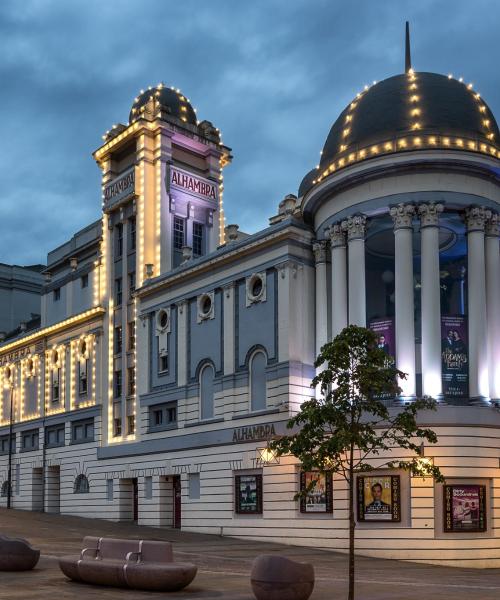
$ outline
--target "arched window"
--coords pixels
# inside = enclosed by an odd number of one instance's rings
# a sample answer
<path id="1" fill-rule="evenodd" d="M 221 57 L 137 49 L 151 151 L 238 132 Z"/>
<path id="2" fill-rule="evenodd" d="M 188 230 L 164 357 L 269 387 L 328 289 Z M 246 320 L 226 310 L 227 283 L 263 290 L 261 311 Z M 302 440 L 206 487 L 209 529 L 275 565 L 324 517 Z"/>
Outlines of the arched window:
<path id="1" fill-rule="evenodd" d="M 266 376 L 267 356 L 261 351 L 256 351 L 252 356 L 250 360 L 250 403 L 251 411 L 265 410 L 267 407 Z"/>
<path id="2" fill-rule="evenodd" d="M 80 473 L 75 480 L 74 485 L 74 493 L 77 494 L 89 493 L 89 483 L 88 479 L 85 475 L 81 474 Z"/>
<path id="3" fill-rule="evenodd" d="M 212 365 L 205 365 L 202 369 L 200 375 L 200 409 L 201 419 L 209 419 L 214 417 L 214 371 Z"/>
<path id="4" fill-rule="evenodd" d="M 1 489 L 1 497 L 6 497 L 8 496 L 9 484 L 8 480 L 7 480 L 3 482 Z"/>

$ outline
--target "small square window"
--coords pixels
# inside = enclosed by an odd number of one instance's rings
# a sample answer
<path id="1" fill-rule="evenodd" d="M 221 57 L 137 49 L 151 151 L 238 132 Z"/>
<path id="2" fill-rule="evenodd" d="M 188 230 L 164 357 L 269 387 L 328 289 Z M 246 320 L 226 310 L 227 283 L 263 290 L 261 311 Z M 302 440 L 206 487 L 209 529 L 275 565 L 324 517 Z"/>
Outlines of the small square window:
<path id="1" fill-rule="evenodd" d="M 59 301 L 61 297 L 61 288 L 57 288 L 53 290 L 53 300 L 55 301 Z"/>
<path id="2" fill-rule="evenodd" d="M 153 413 L 154 420 L 154 424 L 155 426 L 159 426 L 163 424 L 163 410 L 155 410 Z"/>
<path id="3" fill-rule="evenodd" d="M 87 288 L 89 284 L 89 276 L 90 275 L 86 274 L 81 277 L 81 288 Z"/>

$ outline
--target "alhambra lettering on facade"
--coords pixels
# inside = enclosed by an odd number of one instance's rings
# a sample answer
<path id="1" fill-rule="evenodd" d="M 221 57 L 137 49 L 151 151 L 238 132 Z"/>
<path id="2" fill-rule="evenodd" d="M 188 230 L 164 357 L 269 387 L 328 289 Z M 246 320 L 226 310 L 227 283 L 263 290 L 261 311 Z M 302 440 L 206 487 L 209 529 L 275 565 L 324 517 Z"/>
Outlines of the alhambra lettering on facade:
<path id="1" fill-rule="evenodd" d="M 176 186 L 184 190 L 195 193 L 215 201 L 217 200 L 217 186 L 212 182 L 190 175 L 172 167 L 171 170 L 171 185 Z"/>
<path id="2" fill-rule="evenodd" d="M 105 187 L 104 192 L 104 200 L 108 202 L 117 196 L 122 195 L 126 193 L 131 193 L 134 191 L 135 183 L 135 172 L 133 168 L 131 171 L 124 176 L 114 181 Z"/>
<path id="3" fill-rule="evenodd" d="M 269 440 L 276 435 L 275 427 L 274 424 L 267 424 L 265 425 L 258 425 L 246 427 L 241 427 L 233 430 L 233 434 L 232 439 L 233 443 L 241 442 Z"/>

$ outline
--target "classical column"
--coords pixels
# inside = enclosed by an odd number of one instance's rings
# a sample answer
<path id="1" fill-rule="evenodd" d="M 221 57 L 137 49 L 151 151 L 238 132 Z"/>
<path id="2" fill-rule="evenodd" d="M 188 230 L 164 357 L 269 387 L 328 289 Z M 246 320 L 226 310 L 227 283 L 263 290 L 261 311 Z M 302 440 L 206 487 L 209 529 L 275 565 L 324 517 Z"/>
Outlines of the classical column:
<path id="1" fill-rule="evenodd" d="M 324 240 L 313 242 L 313 249 L 315 260 L 315 304 L 316 342 L 315 347 L 317 356 L 320 352 L 322 347 L 328 340 L 328 308 L 327 285 L 327 242 Z"/>
<path id="2" fill-rule="evenodd" d="M 422 390 L 424 395 L 436 398 L 442 395 L 441 362 L 441 323 L 440 290 L 439 241 L 439 215 L 443 210 L 443 204 L 428 203 L 419 205 L 418 210 L 421 228 L 421 331 L 422 343 L 421 347 L 422 357 Z"/>
<path id="3" fill-rule="evenodd" d="M 342 228 L 347 232 L 348 246 L 348 323 L 363 327 L 366 327 L 366 290 L 365 267 L 365 245 L 366 217 L 363 215 L 355 215 L 342 222 Z"/>
<path id="4" fill-rule="evenodd" d="M 500 218 L 498 214 L 493 214 L 486 224 L 486 238 L 485 242 L 486 262 L 486 294 L 487 316 L 488 344 L 488 357 L 490 397 L 496 399 L 500 399 L 500 263 L 499 236 Z"/>
<path id="5" fill-rule="evenodd" d="M 333 338 L 339 334 L 347 325 L 348 319 L 347 296 L 347 267 L 346 244 L 345 234 L 340 224 L 334 224 L 329 231 L 331 246 L 331 289 L 332 293 L 331 312 L 331 333 Z"/>
<path id="6" fill-rule="evenodd" d="M 467 228 L 468 274 L 468 324 L 469 340 L 468 344 L 469 352 L 469 394 L 471 398 L 489 397 L 489 391 L 486 314 L 486 279 L 485 256 L 485 228 L 486 220 L 491 216 L 491 212 L 481 207 L 472 207 L 466 210 L 465 217 Z"/>
<path id="7" fill-rule="evenodd" d="M 408 204 L 401 204 L 391 208 L 390 213 L 394 223 L 395 251 L 395 324 L 396 346 L 396 367 L 407 374 L 407 378 L 399 381 L 403 397 L 411 397 L 416 395 L 415 370 L 415 343 L 413 265 L 413 227 L 412 223 L 415 212 L 415 206 Z"/>

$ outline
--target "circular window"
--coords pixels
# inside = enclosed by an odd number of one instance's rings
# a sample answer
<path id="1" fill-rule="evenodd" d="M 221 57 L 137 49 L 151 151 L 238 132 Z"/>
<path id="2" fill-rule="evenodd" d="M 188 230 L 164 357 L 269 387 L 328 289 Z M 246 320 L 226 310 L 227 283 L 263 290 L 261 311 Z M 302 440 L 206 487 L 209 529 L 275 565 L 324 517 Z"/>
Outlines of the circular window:
<path id="1" fill-rule="evenodd" d="M 212 301 L 211 297 L 207 294 L 206 294 L 202 296 L 200 303 L 200 309 L 203 315 L 205 316 L 209 315 L 210 312 L 212 308 Z"/>
<path id="2" fill-rule="evenodd" d="M 254 276 L 251 281 L 251 283 L 250 287 L 251 293 L 254 298 L 260 296 L 263 290 L 263 282 L 261 277 L 259 276 Z"/>
<path id="3" fill-rule="evenodd" d="M 157 323 L 158 327 L 162 330 L 164 330 L 168 327 L 169 321 L 169 316 L 167 311 L 163 309 L 162 309 L 158 312 L 157 317 Z"/>

